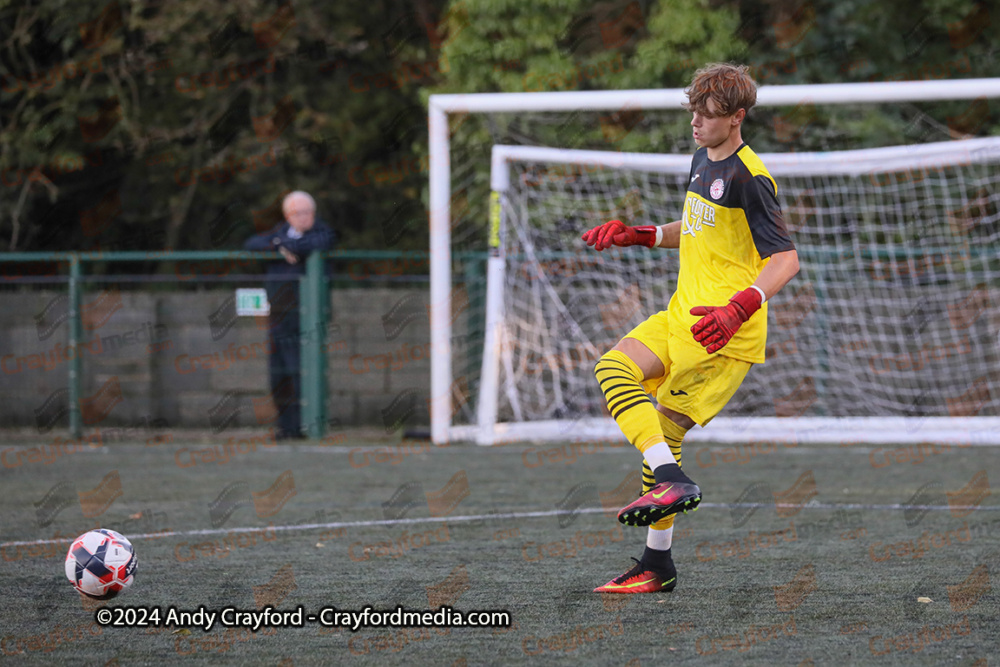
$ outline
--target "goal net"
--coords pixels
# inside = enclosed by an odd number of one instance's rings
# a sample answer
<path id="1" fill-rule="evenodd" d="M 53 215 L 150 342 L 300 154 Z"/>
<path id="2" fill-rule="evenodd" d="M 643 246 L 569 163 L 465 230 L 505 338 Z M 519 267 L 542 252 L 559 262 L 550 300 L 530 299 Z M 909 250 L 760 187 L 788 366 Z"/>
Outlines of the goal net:
<path id="1" fill-rule="evenodd" d="M 771 301 L 766 365 L 754 367 L 725 413 L 739 415 L 710 426 L 712 440 L 728 440 L 774 436 L 777 430 L 797 439 L 850 439 L 825 417 L 874 417 L 864 430 L 895 439 L 908 432 L 916 439 L 957 440 L 991 424 L 960 419 L 997 413 L 1000 404 L 1000 351 L 992 302 L 1000 275 L 1000 216 L 994 195 L 1000 178 L 1000 138 L 855 151 L 760 155 L 780 186 L 780 199 L 803 266 L 795 280 Z M 678 253 L 665 249 L 617 248 L 598 253 L 582 244 L 579 233 L 615 217 L 629 224 L 659 224 L 679 217 L 687 185 L 691 156 L 635 154 L 496 146 L 492 184 L 498 198 L 497 249 L 488 274 L 487 318 L 477 436 L 479 440 L 614 437 L 617 426 L 603 415 L 605 402 L 593 376 L 594 362 L 636 324 L 666 306 L 676 286 Z"/>
<path id="2" fill-rule="evenodd" d="M 1000 139 L 987 138 L 840 151 L 759 154 L 779 185 L 779 198 L 802 263 L 799 275 L 771 301 L 766 363 L 754 367 L 726 409 L 706 429 L 694 428 L 688 438 L 729 442 L 775 439 L 850 443 L 943 442 L 982 444 L 1000 442 L 1000 341 L 996 335 L 1000 318 L 1000 194 Z M 579 239 L 582 232 L 615 217 L 629 224 L 661 224 L 680 218 L 692 153 L 662 154 L 495 145 L 490 168 L 491 210 L 477 213 L 487 224 L 463 226 L 450 242 L 458 256 L 464 232 L 485 241 L 485 271 L 455 279 L 456 256 L 448 259 L 451 295 L 460 294 L 461 308 L 451 301 L 451 322 L 462 335 L 449 338 L 449 407 L 444 439 L 494 444 L 519 441 L 621 439 L 592 373 L 595 361 L 635 325 L 666 306 L 676 286 L 677 251 L 618 247 L 598 254 Z"/>

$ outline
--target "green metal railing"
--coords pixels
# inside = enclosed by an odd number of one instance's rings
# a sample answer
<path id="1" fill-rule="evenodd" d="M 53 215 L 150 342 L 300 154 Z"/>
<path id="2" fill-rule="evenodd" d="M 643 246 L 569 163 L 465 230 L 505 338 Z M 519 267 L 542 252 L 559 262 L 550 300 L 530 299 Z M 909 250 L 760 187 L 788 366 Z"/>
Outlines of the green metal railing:
<path id="1" fill-rule="evenodd" d="M 307 259 L 306 272 L 300 283 L 300 325 L 301 363 L 300 367 L 301 387 L 301 414 L 308 436 L 319 439 L 324 436 L 325 416 L 325 335 L 328 312 L 327 280 L 324 274 L 324 259 L 320 253 L 313 253 Z"/>
<path id="2" fill-rule="evenodd" d="M 429 265 L 429 254 L 395 251 L 333 251 L 311 254 L 306 261 L 306 271 L 300 279 L 301 410 L 303 424 L 309 437 L 320 438 L 325 434 L 326 374 L 325 334 L 330 316 L 329 300 L 330 280 L 324 272 L 326 261 L 353 262 L 400 261 L 401 265 L 410 269 Z M 0 253 L 0 265 L 8 263 L 56 263 L 68 265 L 68 297 L 69 301 L 68 344 L 76 350 L 83 341 L 82 303 L 86 264 L 102 262 L 178 262 L 255 259 L 264 262 L 276 260 L 275 253 L 238 251 L 124 251 L 120 252 L 84 252 L 50 253 L 42 252 Z M 75 354 L 68 364 L 69 431 L 73 438 L 81 438 L 83 428 L 80 403 L 83 375 L 82 354 Z M 486 253 L 462 253 L 454 259 L 485 263 Z M 365 273 L 358 275 L 352 272 L 339 280 L 355 284 L 370 279 Z"/>

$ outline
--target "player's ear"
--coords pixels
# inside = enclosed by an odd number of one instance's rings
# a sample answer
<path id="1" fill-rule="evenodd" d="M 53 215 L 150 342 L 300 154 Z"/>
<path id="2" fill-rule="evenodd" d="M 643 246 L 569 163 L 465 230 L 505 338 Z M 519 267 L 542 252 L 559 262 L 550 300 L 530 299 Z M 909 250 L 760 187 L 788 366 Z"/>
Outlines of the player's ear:
<path id="1" fill-rule="evenodd" d="M 735 127 L 741 123 L 744 119 L 746 115 L 746 109 L 740 108 L 732 117 L 731 121 L 731 125 Z"/>

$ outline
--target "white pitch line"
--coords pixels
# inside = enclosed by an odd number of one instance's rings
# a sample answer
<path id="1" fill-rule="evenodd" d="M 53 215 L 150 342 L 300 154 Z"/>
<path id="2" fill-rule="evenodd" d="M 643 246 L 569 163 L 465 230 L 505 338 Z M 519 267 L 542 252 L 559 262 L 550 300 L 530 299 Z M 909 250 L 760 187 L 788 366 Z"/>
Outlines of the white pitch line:
<path id="1" fill-rule="evenodd" d="M 299 524 L 277 526 L 206 529 L 183 531 L 168 531 L 127 536 L 129 540 L 152 538 L 197 536 L 268 531 L 278 532 L 388 525 L 409 525 L 436 522 L 463 522 L 490 519 L 515 519 L 549 517 L 567 514 L 588 514 L 609 512 L 604 508 L 581 508 L 573 510 L 557 510 L 526 512 L 512 512 L 491 514 L 436 517 L 422 517 L 405 519 Z M 951 511 L 955 510 L 986 511 L 1000 510 L 1000 506 L 965 506 L 888 504 L 890 505 L 813 503 L 803 505 L 780 503 L 700 503 L 699 508 L 721 509 L 744 508 L 785 508 L 834 510 L 843 509 Z M 65 543 L 72 542 L 74 538 L 6 542 L 0 544 L 0 548 Z"/>
<path id="2" fill-rule="evenodd" d="M 582 451 L 584 447 L 592 447 L 585 443 L 569 443 L 561 445 L 533 445 L 525 443 L 520 445 L 470 447 L 466 446 L 437 446 L 361 445 L 353 447 L 337 445 L 289 445 L 257 447 L 255 451 L 276 454 L 310 453 L 343 455 L 354 453 L 398 455 L 406 457 L 438 451 L 452 453 L 459 452 L 463 455 L 485 453 L 506 453 L 518 455 L 535 452 L 542 453 L 552 451 L 569 446 L 569 451 L 576 450 L 577 458 L 599 454 L 620 454 L 635 450 L 630 444 L 614 445 L 603 443 L 589 451 Z M 113 451 L 138 451 L 186 449 L 198 451 L 205 449 L 223 446 L 227 443 L 174 443 L 150 445 L 118 444 L 81 448 L 72 454 L 86 453 L 107 454 Z M 782 449 L 782 454 L 805 455 L 819 451 L 834 450 L 867 455 L 874 451 L 906 449 L 915 445 L 875 445 L 803 444 L 796 447 Z M 689 455 L 698 450 L 707 450 L 713 452 L 731 451 L 745 445 L 738 443 L 730 445 L 703 445 L 693 442 Z M 995 448 L 998 446 L 985 443 L 970 443 L 968 447 Z M 40 445 L 21 445 L 23 451 L 35 449 Z M 768 452 L 752 457 L 765 456 L 772 452 Z"/>
<path id="3" fill-rule="evenodd" d="M 885 505 L 867 504 L 813 503 L 811 502 L 803 505 L 792 504 L 758 503 L 700 503 L 698 507 L 724 508 L 747 508 L 754 507 L 763 508 L 768 507 L 810 509 L 858 509 L 881 510 L 913 510 L 946 511 L 966 510 L 971 511 L 985 511 L 1000 510 L 1000 505 L 994 506 L 963 505 L 959 506 L 939 505 L 918 505 L 896 504 Z"/>

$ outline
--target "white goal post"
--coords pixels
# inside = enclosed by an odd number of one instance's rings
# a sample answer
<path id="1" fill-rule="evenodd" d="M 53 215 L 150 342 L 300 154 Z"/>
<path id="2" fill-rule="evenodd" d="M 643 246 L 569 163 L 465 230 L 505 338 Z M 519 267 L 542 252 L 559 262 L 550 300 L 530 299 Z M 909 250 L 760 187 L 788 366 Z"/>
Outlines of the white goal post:
<path id="1" fill-rule="evenodd" d="M 431 274 L 430 314 L 433 357 L 431 384 L 431 437 L 436 444 L 466 439 L 489 445 L 501 441 L 614 439 L 621 436 L 610 418 L 573 418 L 572 436 L 566 433 L 565 420 L 542 420 L 498 424 L 496 416 L 501 358 L 499 317 L 503 310 L 504 259 L 498 249 L 488 260 L 486 306 L 487 319 L 476 423 L 452 424 L 452 330 L 451 175 L 448 114 L 541 111 L 612 110 L 633 106 L 644 109 L 679 109 L 686 98 L 680 88 L 667 90 L 457 95 L 438 95 L 430 97 L 430 230 Z M 799 442 L 856 440 L 875 444 L 904 442 L 977 443 L 1000 442 L 1000 417 L 867 416 L 863 417 L 755 417 L 733 421 L 718 417 L 706 430 L 694 429 L 689 436 L 692 440 L 737 441 L 792 438 Z M 1000 96 L 1000 79 L 784 86 L 764 86 L 759 89 L 758 106 L 783 106 L 968 99 Z M 761 157 L 780 183 L 785 174 L 834 173 L 829 166 L 839 160 L 858 173 L 880 169 L 933 168 L 941 154 L 953 163 L 957 151 L 967 151 L 963 164 L 977 160 L 979 156 L 1000 154 L 1000 140 L 963 140 L 960 147 L 933 144 L 842 153 L 836 160 L 820 154 L 768 154 Z M 576 151 L 536 147 L 495 146 L 491 183 L 497 200 L 492 207 L 491 236 L 499 233 L 501 198 L 512 162 L 603 165 L 617 169 L 687 173 L 691 157 L 597 151 Z M 874 159 L 879 166 L 866 166 L 861 159 Z"/>

